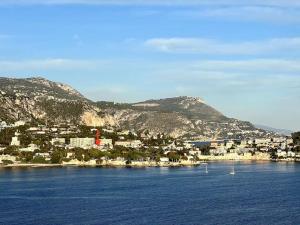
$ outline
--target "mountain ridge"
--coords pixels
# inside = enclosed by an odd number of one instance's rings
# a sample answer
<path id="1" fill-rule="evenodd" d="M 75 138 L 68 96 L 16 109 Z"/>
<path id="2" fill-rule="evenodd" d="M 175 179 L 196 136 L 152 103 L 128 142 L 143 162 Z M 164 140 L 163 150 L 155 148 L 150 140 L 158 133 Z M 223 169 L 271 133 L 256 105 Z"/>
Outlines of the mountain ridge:
<path id="1" fill-rule="evenodd" d="M 51 81 L 41 77 L 23 78 L 10 78 L 0 77 L 0 119 L 5 119 L 14 121 L 19 119 L 46 121 L 54 123 L 61 123 L 84 124 L 90 126 L 97 126 L 114 127 L 117 129 L 123 129 L 134 130 L 140 133 L 146 132 L 155 135 L 161 133 L 174 137 L 182 137 L 198 139 L 205 138 L 242 138 L 254 136 L 267 136 L 268 132 L 256 128 L 249 122 L 226 117 L 222 113 L 205 103 L 201 98 L 195 97 L 183 96 L 161 99 L 153 99 L 135 103 L 117 103 L 102 101 L 94 102 L 86 98 L 79 92 L 70 86 L 65 84 Z"/>

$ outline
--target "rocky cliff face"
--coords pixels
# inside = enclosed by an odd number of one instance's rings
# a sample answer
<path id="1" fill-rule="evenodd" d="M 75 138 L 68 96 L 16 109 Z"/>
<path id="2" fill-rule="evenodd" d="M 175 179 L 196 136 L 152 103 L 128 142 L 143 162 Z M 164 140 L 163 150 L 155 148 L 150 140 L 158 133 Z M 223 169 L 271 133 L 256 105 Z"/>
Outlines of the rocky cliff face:
<path id="1" fill-rule="evenodd" d="M 40 77 L 34 78 L 22 79 L 0 78 L 0 119 L 9 121 L 22 120 L 39 120 L 57 123 L 71 123 L 78 124 L 82 123 L 93 126 L 102 126 L 106 124 L 114 124 L 110 117 L 104 116 L 102 117 L 98 115 L 100 111 L 91 101 L 87 99 L 77 91 L 71 87 L 67 85 L 50 81 Z"/>
<path id="2" fill-rule="evenodd" d="M 110 126 L 125 129 L 133 129 L 139 132 L 143 132 L 147 131 L 151 134 L 163 133 L 174 137 L 203 138 L 234 138 L 256 136 L 265 136 L 269 134 L 262 130 L 256 129 L 251 123 L 229 118 L 208 105 L 201 98 L 184 97 L 186 96 L 156 100 L 150 100 L 133 104 L 116 104 L 109 102 L 93 102 L 87 99 L 77 91 L 70 86 L 50 81 L 43 78 L 38 77 L 36 78 L 20 79 L 0 78 L 0 120 L 13 121 L 21 119 L 24 120 L 33 120 L 46 121 L 56 123 L 62 123 L 85 124 L 91 126 Z"/>

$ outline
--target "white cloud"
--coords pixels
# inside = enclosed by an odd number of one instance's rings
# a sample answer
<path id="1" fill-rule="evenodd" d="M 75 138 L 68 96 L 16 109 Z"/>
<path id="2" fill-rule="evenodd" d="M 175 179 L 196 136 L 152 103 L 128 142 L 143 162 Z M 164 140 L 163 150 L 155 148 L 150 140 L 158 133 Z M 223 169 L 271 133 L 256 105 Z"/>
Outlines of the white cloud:
<path id="1" fill-rule="evenodd" d="M 220 7 L 222 6 L 216 7 L 204 8 L 201 9 L 183 10 L 176 11 L 172 14 L 179 16 L 195 18 L 201 18 L 218 19 L 222 18 L 224 20 L 231 21 L 231 20 L 235 21 L 239 19 L 238 21 L 263 21 L 279 23 L 300 23 L 299 12 L 299 8 L 295 7 L 285 7 L 283 4 L 282 7 L 275 6 L 271 6 L 253 5 L 250 4 L 245 6 L 232 6 Z"/>
<path id="2" fill-rule="evenodd" d="M 165 52 L 176 53 L 188 53 L 211 54 L 219 54 L 224 55 L 228 54 L 233 55 L 251 55 L 262 54 L 292 52 L 296 52 L 296 53 L 300 51 L 300 37 L 293 38 L 277 38 L 264 41 L 253 41 L 238 43 L 225 43 L 214 40 L 209 39 L 197 38 L 158 38 L 150 39 L 145 42 L 145 45 L 155 49 L 159 51 Z"/>

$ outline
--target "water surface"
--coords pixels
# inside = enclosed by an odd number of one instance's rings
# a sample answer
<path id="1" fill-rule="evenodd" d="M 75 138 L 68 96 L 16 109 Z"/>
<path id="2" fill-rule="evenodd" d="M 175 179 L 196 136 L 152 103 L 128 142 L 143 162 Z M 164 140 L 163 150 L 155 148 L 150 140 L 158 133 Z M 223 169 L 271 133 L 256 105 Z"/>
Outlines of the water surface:
<path id="1" fill-rule="evenodd" d="M 165 225 L 172 224 L 223 224 L 263 224 L 300 224 L 300 164 L 292 163 L 239 163 L 235 165 L 236 176 L 230 175 L 232 163 L 210 163 L 208 167 L 209 173 L 205 174 L 205 167 L 128 169 L 124 168 L 51 168 L 0 169 L 0 224 L 12 225 L 17 224 L 51 225 L 80 224 L 86 225 L 95 224 L 126 224 L 130 225 L 141 224 Z"/>

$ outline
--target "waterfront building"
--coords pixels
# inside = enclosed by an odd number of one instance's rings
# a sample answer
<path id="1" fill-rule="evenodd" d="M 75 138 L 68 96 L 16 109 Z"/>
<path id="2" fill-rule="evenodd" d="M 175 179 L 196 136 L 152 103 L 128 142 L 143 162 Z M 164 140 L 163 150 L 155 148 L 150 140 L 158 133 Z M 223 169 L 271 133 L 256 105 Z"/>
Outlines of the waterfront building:
<path id="1" fill-rule="evenodd" d="M 69 159 L 74 158 L 75 157 L 75 153 L 71 152 L 68 152 L 66 158 Z"/>
<path id="2" fill-rule="evenodd" d="M 76 147 L 86 149 L 94 147 L 95 143 L 95 139 L 93 138 L 71 138 L 70 141 L 70 147 Z"/>
<path id="3" fill-rule="evenodd" d="M 16 157 L 15 156 L 7 155 L 0 155 L 0 163 L 3 163 L 3 161 L 10 161 L 15 162 L 16 161 Z"/>
<path id="4" fill-rule="evenodd" d="M 160 162 L 164 163 L 168 163 L 170 161 L 168 157 L 161 157 L 160 160 Z"/>
<path id="5" fill-rule="evenodd" d="M 209 151 L 211 155 L 225 155 L 227 152 L 228 151 L 224 148 L 217 148 L 215 149 L 210 149 L 210 151 Z"/>
<path id="6" fill-rule="evenodd" d="M 35 150 L 39 150 L 39 147 L 38 146 L 34 144 L 30 144 L 28 147 L 24 148 L 20 148 L 19 151 L 24 152 L 34 152 Z"/>

